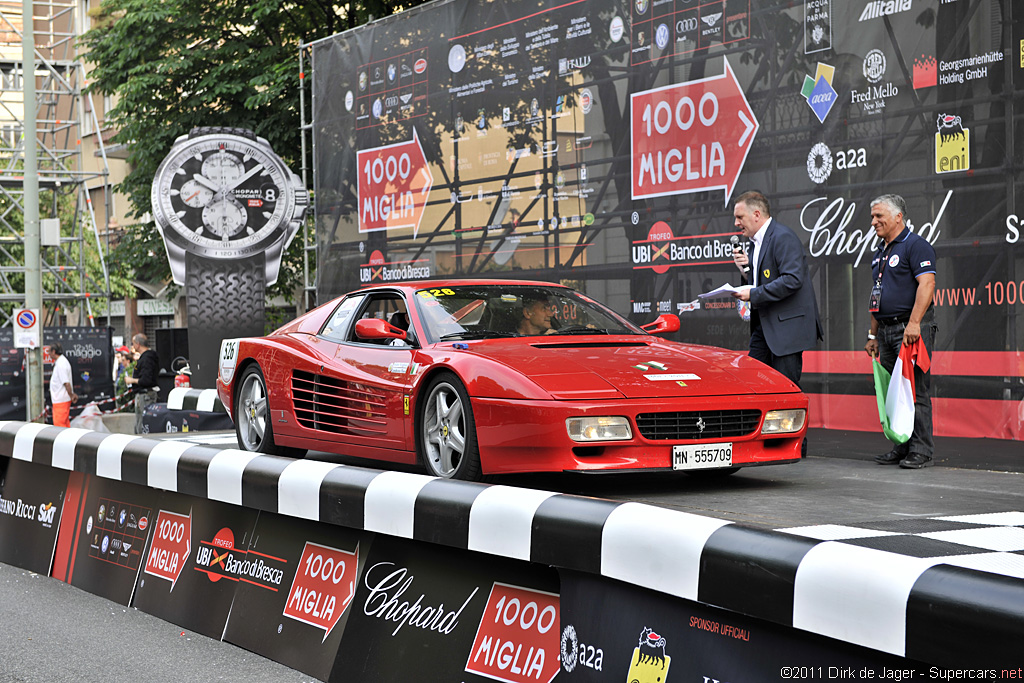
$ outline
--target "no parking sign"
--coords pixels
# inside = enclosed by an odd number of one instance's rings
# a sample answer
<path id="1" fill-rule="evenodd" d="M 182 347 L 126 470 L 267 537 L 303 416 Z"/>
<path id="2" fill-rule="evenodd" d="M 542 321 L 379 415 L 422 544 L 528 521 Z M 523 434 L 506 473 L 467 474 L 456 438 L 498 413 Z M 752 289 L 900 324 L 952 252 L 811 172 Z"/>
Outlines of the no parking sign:
<path id="1" fill-rule="evenodd" d="M 40 345 L 40 332 L 41 328 L 38 309 L 17 309 L 14 314 L 15 324 L 14 344 L 15 348 L 38 348 Z"/>

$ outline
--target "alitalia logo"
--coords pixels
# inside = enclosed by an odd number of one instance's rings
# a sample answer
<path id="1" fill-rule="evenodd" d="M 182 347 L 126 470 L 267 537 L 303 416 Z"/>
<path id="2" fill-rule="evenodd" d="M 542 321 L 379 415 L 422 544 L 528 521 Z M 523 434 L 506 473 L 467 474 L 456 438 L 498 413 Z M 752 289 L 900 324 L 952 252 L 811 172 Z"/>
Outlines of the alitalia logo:
<path id="1" fill-rule="evenodd" d="M 871 0 L 865 7 L 860 16 L 859 21 L 863 21 L 904 12 L 910 10 L 912 6 L 912 0 Z"/>

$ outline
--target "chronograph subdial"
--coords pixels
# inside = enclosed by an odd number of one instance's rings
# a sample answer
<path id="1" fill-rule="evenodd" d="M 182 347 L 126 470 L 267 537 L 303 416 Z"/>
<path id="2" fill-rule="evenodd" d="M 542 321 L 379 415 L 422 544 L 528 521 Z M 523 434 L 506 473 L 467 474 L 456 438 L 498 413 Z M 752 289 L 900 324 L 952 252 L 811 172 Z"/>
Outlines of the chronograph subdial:
<path id="1" fill-rule="evenodd" d="M 182 186 L 179 193 L 179 197 L 184 204 L 192 208 L 202 208 L 208 205 L 214 196 L 214 192 L 200 183 L 193 179 L 185 182 Z"/>
<path id="2" fill-rule="evenodd" d="M 205 228 L 215 235 L 226 239 L 238 232 L 247 223 L 247 214 L 245 208 L 235 200 L 221 197 L 208 204 L 203 210 L 202 218 Z"/>
<path id="3" fill-rule="evenodd" d="M 225 150 L 221 150 L 207 157 L 202 164 L 202 175 L 221 187 L 231 185 L 245 174 L 244 162 L 236 155 Z"/>

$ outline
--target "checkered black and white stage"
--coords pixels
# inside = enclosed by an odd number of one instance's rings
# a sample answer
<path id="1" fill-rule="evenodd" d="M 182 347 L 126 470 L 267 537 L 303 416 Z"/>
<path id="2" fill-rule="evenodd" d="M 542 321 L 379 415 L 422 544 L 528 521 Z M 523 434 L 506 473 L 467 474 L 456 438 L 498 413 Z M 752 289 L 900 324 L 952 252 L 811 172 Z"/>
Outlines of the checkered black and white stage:
<path id="1" fill-rule="evenodd" d="M 307 460 L 292 460 L 175 440 L 159 440 L 16 422 L 0 422 L 0 455 L 301 518 L 590 573 L 920 661 L 937 663 L 998 662 L 1018 656 L 1024 633 L 1024 512 L 1011 511 L 980 515 L 869 523 L 855 526 L 823 525 L 772 530 L 633 502 L 619 502 L 497 485 L 491 486 Z"/>

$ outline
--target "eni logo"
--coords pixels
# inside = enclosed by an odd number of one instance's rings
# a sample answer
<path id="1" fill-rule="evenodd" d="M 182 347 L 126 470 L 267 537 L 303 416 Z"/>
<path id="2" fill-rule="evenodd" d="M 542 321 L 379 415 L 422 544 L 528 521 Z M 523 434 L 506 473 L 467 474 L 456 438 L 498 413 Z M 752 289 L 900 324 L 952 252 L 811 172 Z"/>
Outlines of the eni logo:
<path id="1" fill-rule="evenodd" d="M 970 130 L 964 127 L 960 116 L 956 115 L 939 114 L 937 118 L 937 131 L 935 135 L 935 173 L 944 173 L 965 171 L 970 169 Z"/>
<path id="2" fill-rule="evenodd" d="M 649 628 L 645 627 L 639 637 L 638 646 L 634 649 L 626 680 L 632 683 L 662 683 L 666 681 L 671 661 L 671 657 L 666 654 L 666 639 Z"/>

